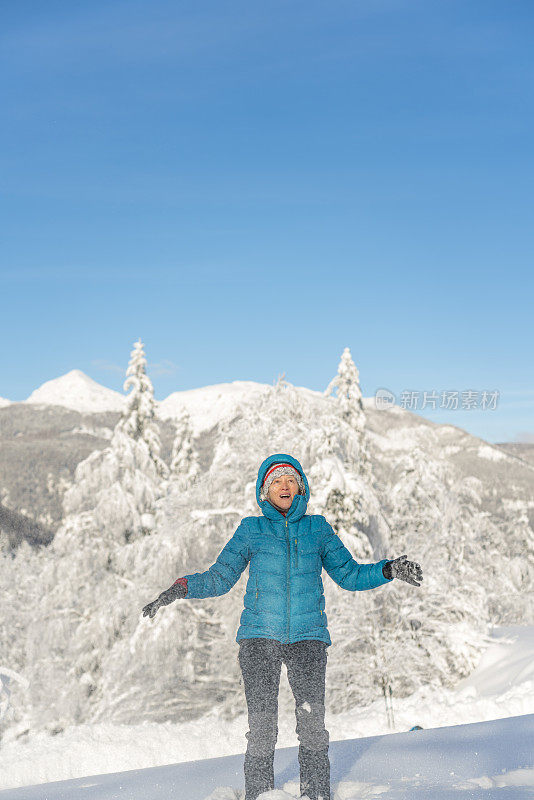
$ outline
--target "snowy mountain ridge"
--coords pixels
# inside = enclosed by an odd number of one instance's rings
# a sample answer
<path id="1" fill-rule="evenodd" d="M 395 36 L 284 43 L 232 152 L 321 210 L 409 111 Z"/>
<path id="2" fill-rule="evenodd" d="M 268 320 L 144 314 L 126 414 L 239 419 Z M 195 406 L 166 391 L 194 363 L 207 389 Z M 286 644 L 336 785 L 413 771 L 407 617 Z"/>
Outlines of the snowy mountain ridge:
<path id="1" fill-rule="evenodd" d="M 158 404 L 158 410 L 162 419 L 176 419 L 184 410 L 189 414 L 194 435 L 198 436 L 202 432 L 211 428 L 223 420 L 231 418 L 235 412 L 239 404 L 268 390 L 268 385 L 249 381 L 241 381 L 237 380 L 232 382 L 216 384 L 188 390 L 174 392 Z"/>
<path id="2" fill-rule="evenodd" d="M 174 391 L 162 401 L 153 401 L 160 419 L 173 422 L 185 411 L 189 415 L 193 434 L 199 436 L 225 420 L 231 420 L 237 412 L 240 404 L 248 402 L 272 389 L 272 385 L 246 380 L 236 380 L 185 390 Z M 23 403 L 36 406 L 59 406 L 85 414 L 123 411 L 127 396 L 109 388 L 91 378 L 78 368 L 63 375 L 45 382 L 30 394 Z M 425 428 L 436 427 L 444 437 L 451 432 L 466 433 L 453 425 L 435 423 L 394 403 L 385 412 L 389 417 L 412 418 Z M 494 444 L 480 440 L 478 457 L 496 461 L 520 457 Z M 307 399 L 324 398 L 324 392 L 297 386 L 293 387 Z M 377 412 L 375 397 L 362 397 L 363 409 L 368 413 Z M 386 445 L 387 449 L 403 448 L 403 443 L 392 438 Z M 13 401 L 0 397 L 0 408 L 13 405 Z"/>
<path id="3" fill-rule="evenodd" d="M 252 381 L 235 380 L 171 393 L 166 399 L 154 402 L 161 420 L 174 420 L 185 410 L 190 416 L 194 434 L 198 435 L 225 419 L 231 418 L 239 404 L 273 388 L 268 385 Z M 28 404 L 60 406 L 83 413 L 98 413 L 107 411 L 122 412 L 127 396 L 110 389 L 94 380 L 77 368 L 57 378 L 47 381 L 34 391 L 24 402 Z M 299 391 L 319 396 L 323 394 L 300 386 Z M 10 405 L 12 401 L 0 397 L 0 407 Z"/>

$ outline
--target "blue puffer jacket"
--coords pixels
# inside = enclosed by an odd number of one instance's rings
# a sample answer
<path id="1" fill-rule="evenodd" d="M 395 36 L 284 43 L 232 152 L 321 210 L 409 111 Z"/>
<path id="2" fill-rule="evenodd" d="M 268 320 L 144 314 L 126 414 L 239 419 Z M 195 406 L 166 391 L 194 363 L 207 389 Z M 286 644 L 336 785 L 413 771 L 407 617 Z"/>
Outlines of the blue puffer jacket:
<path id="1" fill-rule="evenodd" d="M 260 465 L 256 487 L 256 498 L 264 516 L 244 518 L 211 567 L 206 572 L 187 575 L 187 599 L 220 596 L 233 587 L 249 563 L 249 574 L 241 618 L 236 640 L 258 637 L 274 639 L 284 643 L 292 643 L 303 640 L 318 640 L 330 645 L 321 572 L 323 568 L 338 585 L 350 591 L 371 589 L 390 582 L 381 572 L 387 559 L 371 564 L 358 564 L 322 515 L 306 515 L 309 492 L 308 482 L 299 462 L 288 454 L 274 454 Z M 266 471 L 276 462 L 290 463 L 302 474 L 306 495 L 296 495 L 289 510 L 285 516 L 267 501 L 260 501 L 260 491 Z"/>

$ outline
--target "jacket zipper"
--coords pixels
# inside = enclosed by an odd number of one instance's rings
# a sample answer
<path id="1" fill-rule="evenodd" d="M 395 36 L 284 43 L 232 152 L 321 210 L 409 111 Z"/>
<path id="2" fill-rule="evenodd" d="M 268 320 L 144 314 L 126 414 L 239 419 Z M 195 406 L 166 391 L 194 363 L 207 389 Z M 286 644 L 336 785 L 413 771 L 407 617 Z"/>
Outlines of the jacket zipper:
<path id="1" fill-rule="evenodd" d="M 298 551 L 297 542 L 297 538 L 295 538 L 295 563 L 297 570 L 298 568 Z"/>
<path id="2" fill-rule="evenodd" d="M 255 606 L 255 610 L 257 610 L 258 592 L 258 580 L 256 575 L 256 592 L 255 596 L 256 600 Z"/>
<path id="3" fill-rule="evenodd" d="M 287 576 L 287 644 L 290 640 L 290 539 L 289 537 L 288 522 L 286 518 L 285 525 L 286 531 L 287 553 L 287 566 L 286 570 Z"/>

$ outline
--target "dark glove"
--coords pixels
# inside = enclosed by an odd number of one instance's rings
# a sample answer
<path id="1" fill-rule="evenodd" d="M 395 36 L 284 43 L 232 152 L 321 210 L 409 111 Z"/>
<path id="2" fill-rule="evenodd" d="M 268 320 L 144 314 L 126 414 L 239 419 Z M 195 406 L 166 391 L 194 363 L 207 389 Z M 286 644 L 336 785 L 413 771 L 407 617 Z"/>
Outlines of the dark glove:
<path id="1" fill-rule="evenodd" d="M 415 586 L 421 586 L 418 582 L 423 580 L 423 576 L 421 567 L 418 563 L 407 560 L 407 555 L 404 555 L 394 560 L 389 561 L 383 566 L 382 570 L 384 577 L 388 579 L 397 578 L 407 582 Z"/>
<path id="2" fill-rule="evenodd" d="M 148 616 L 153 619 L 160 606 L 165 606 L 177 599 L 182 599 L 186 597 L 187 593 L 187 579 L 183 578 L 180 578 L 168 589 L 161 593 L 156 600 L 146 605 L 142 610 L 143 616 Z"/>

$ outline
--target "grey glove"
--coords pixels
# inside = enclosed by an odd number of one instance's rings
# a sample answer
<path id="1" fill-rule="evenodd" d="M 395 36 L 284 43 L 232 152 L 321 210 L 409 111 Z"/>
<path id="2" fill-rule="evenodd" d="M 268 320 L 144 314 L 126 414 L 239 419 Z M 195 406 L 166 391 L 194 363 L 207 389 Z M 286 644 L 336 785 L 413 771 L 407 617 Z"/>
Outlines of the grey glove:
<path id="1" fill-rule="evenodd" d="M 177 599 L 184 599 L 187 593 L 187 586 L 177 581 L 173 586 L 161 593 L 158 598 L 145 606 L 142 611 L 143 615 L 153 618 L 161 606 L 165 606 Z"/>
<path id="2" fill-rule="evenodd" d="M 384 577 L 388 579 L 397 578 L 407 582 L 415 586 L 421 586 L 418 582 L 423 580 L 423 576 L 421 567 L 418 563 L 407 560 L 407 555 L 404 555 L 394 560 L 389 561 L 383 566 L 382 570 Z"/>

